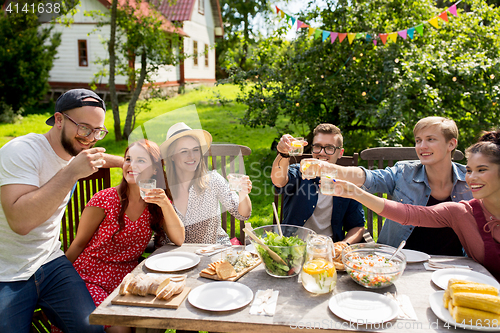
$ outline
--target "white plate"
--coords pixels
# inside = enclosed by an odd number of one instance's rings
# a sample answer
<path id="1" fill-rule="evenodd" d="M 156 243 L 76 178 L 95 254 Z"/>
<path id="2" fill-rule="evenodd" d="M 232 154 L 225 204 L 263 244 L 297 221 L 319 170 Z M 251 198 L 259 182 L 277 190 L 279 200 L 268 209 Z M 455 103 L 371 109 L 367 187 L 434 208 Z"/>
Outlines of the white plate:
<path id="1" fill-rule="evenodd" d="M 191 268 L 195 266 L 200 262 L 200 258 L 196 254 L 185 252 L 166 252 L 168 253 L 163 253 L 152 256 L 149 257 L 145 262 L 146 267 L 152 270 L 163 272 L 172 272 L 179 271 Z"/>
<path id="2" fill-rule="evenodd" d="M 240 308 L 250 303 L 253 298 L 253 293 L 250 288 L 240 283 L 227 281 L 220 282 L 213 282 L 199 286 L 190 292 L 188 298 L 189 303 L 198 308 L 211 311 L 228 311 Z"/>
<path id="3" fill-rule="evenodd" d="M 493 278 L 478 272 L 462 269 L 453 268 L 449 269 L 444 269 L 438 270 L 433 273 L 431 277 L 432 281 L 439 287 L 442 289 L 447 289 L 449 279 L 453 278 L 465 280 L 482 283 L 488 284 L 497 288 L 500 289 L 500 284 Z"/>
<path id="4" fill-rule="evenodd" d="M 376 324 L 392 320 L 398 315 L 399 308 L 395 300 L 391 299 L 388 297 L 374 292 L 360 291 L 348 291 L 332 296 L 329 302 L 329 307 L 332 312 L 339 317 L 345 320 L 362 324 Z"/>
<path id="5" fill-rule="evenodd" d="M 405 249 L 400 250 L 405 254 L 407 261 L 407 263 L 414 263 L 427 261 L 430 257 L 429 255 L 423 252 L 413 250 Z"/>
<path id="6" fill-rule="evenodd" d="M 489 324 L 482 325 L 484 326 L 467 325 L 456 323 L 450 314 L 448 310 L 444 308 L 443 303 L 443 297 L 444 291 L 437 291 L 430 295 L 429 300 L 431 308 L 435 315 L 441 320 L 448 324 L 444 327 L 448 329 L 458 327 L 470 330 L 483 331 L 500 331 L 500 323 L 497 323 L 497 327 L 493 327 L 493 323 L 489 323 L 492 325 L 490 327 L 486 326 Z"/>

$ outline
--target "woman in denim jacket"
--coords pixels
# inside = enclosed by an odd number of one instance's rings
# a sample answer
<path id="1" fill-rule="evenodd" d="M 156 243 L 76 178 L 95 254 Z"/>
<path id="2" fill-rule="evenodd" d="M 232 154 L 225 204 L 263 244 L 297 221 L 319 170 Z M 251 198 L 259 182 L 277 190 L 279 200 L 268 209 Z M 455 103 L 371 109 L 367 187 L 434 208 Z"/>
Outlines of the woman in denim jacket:
<path id="1" fill-rule="evenodd" d="M 451 160 L 457 144 L 458 129 L 454 121 L 443 117 L 428 117 L 420 120 L 414 127 L 415 147 L 419 161 L 402 161 L 384 169 L 368 170 L 362 167 L 350 168 L 342 167 L 337 177 L 351 182 L 371 193 L 386 193 L 392 196 L 395 201 L 402 203 L 423 206 L 431 206 L 442 202 L 451 201 L 457 202 L 472 199 L 472 194 L 465 181 L 466 167 Z M 454 255 L 463 255 L 462 247 L 456 233 L 450 228 L 430 228 L 399 224 L 389 219 L 386 219 L 377 242 L 397 247 L 402 240 L 407 240 L 406 248 L 421 251 L 429 254 Z"/>

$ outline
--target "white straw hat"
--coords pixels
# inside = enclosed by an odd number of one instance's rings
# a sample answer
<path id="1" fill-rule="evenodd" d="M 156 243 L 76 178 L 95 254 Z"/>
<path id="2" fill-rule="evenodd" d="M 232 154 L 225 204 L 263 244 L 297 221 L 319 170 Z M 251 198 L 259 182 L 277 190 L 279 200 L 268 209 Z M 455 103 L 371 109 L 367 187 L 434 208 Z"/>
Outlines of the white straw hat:
<path id="1" fill-rule="evenodd" d="M 186 136 L 192 136 L 197 138 L 200 143 L 202 154 L 205 154 L 209 148 L 212 142 L 212 137 L 210 133 L 204 130 L 200 129 L 192 129 L 187 125 L 183 122 L 175 124 L 171 126 L 167 132 L 166 139 L 160 146 L 161 153 L 163 158 L 167 158 L 167 150 L 171 143 L 180 138 Z"/>

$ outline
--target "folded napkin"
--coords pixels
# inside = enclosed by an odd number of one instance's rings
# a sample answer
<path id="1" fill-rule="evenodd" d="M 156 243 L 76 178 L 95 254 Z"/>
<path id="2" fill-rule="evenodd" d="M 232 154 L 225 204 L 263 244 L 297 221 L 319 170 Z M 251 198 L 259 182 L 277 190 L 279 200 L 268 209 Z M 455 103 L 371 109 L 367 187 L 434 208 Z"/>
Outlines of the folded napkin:
<path id="1" fill-rule="evenodd" d="M 250 309 L 250 314 L 255 315 L 274 316 L 276 308 L 278 297 L 279 291 L 273 291 L 271 288 L 266 290 L 259 290 L 256 294 L 252 305 Z"/>
<path id="2" fill-rule="evenodd" d="M 200 248 L 195 251 L 196 254 L 206 256 L 210 256 L 214 254 L 218 253 L 226 249 L 226 246 L 218 244 L 214 244 L 216 245 L 211 245 L 205 246 Z"/>
<path id="3" fill-rule="evenodd" d="M 428 261 L 423 264 L 425 269 L 430 271 L 434 271 L 439 269 L 458 268 L 463 269 L 467 269 L 471 270 L 470 266 L 458 265 L 449 264 L 445 262 L 434 261 L 430 260 Z"/>
<path id="4" fill-rule="evenodd" d="M 414 309 L 408 296 L 395 293 L 393 294 L 389 292 L 387 292 L 384 294 L 390 298 L 395 300 L 399 307 L 399 312 L 397 317 L 398 318 L 396 319 L 417 321 L 418 319 Z"/>

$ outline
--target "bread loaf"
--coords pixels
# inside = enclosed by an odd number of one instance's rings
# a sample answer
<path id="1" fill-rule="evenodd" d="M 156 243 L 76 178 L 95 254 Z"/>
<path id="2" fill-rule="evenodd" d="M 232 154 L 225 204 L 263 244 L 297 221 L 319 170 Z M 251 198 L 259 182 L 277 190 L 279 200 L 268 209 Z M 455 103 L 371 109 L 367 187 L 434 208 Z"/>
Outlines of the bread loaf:
<path id="1" fill-rule="evenodd" d="M 128 273 L 123 279 L 120 285 L 119 292 L 120 295 L 125 295 L 127 292 L 127 288 L 130 282 L 133 281 L 134 277 L 132 273 Z"/>
<path id="2" fill-rule="evenodd" d="M 177 283 L 175 282 L 171 282 L 166 286 L 157 294 L 157 298 L 159 299 L 168 300 L 173 294 L 174 290 L 177 286 Z"/>

